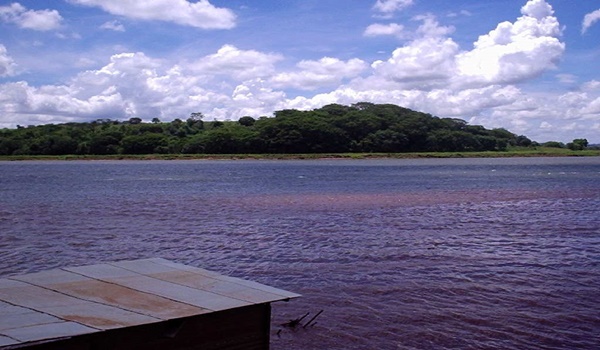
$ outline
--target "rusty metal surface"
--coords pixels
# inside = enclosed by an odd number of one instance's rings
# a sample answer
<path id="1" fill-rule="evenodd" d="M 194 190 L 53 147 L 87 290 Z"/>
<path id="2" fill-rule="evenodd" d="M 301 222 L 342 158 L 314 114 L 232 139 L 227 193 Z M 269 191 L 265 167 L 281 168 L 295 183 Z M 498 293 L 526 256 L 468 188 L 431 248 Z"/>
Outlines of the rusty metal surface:
<path id="1" fill-rule="evenodd" d="M 175 263 L 162 259 L 145 259 L 133 261 L 126 261 L 60 269 L 0 279 L 0 349 L 32 341 L 50 340 L 56 338 L 73 336 L 125 327 L 148 324 L 252 305 L 294 298 L 300 295 L 253 282 L 221 275 L 215 272 Z"/>
<path id="2" fill-rule="evenodd" d="M 137 290 L 125 287 L 121 285 L 98 280 L 63 270 L 48 271 L 48 275 L 40 274 L 34 274 L 14 277 L 15 279 L 52 290 L 59 291 L 64 294 L 77 298 L 117 307 L 130 311 L 164 320 L 175 318 L 191 316 L 209 312 L 209 310 L 181 303 L 162 297 L 146 293 L 142 293 Z"/>

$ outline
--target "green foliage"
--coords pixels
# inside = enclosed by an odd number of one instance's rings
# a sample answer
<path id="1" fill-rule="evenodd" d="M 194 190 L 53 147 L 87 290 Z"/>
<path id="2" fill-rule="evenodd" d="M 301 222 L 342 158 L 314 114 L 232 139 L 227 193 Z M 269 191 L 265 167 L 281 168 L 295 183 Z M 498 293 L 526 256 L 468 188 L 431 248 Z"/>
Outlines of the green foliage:
<path id="1" fill-rule="evenodd" d="M 566 147 L 564 143 L 555 141 L 550 141 L 548 142 L 543 143 L 540 145 L 544 147 L 557 148 L 564 148 Z"/>
<path id="2" fill-rule="evenodd" d="M 130 118 L 126 123 L 107 119 L 100 119 L 87 123 L 70 123 L 58 125 L 42 125 L 0 130 L 0 155 L 58 155 L 73 154 L 88 155 L 181 153 L 186 154 L 206 154 L 327 153 L 364 152 L 378 153 L 419 152 L 454 152 L 505 151 L 508 146 L 529 148 L 538 144 L 523 136 L 518 136 L 504 129 L 486 129 L 482 126 L 469 124 L 462 119 L 437 117 L 390 104 L 377 104 L 362 102 L 348 106 L 332 104 L 311 111 L 287 110 L 276 111 L 273 118 L 244 116 L 238 121 L 203 121 L 204 115 L 198 112 L 193 113 L 184 121 L 176 119 L 171 122 L 161 122 L 157 117 L 147 124 L 139 118 Z M 583 149 L 587 147 L 587 139 L 577 139 L 568 145 L 573 149 Z"/>
<path id="3" fill-rule="evenodd" d="M 241 118 L 238 120 L 239 124 L 245 126 L 250 127 L 254 125 L 256 121 L 253 117 L 247 116 L 245 116 Z"/>
<path id="4" fill-rule="evenodd" d="M 572 142 L 567 144 L 567 148 L 568 148 L 572 150 L 577 150 L 577 151 L 586 149 L 588 147 L 588 143 L 587 139 L 574 139 Z"/>
<path id="5" fill-rule="evenodd" d="M 161 150 L 164 150 L 164 147 L 168 145 L 168 142 L 165 136 L 157 134 L 151 133 L 140 135 L 132 135 L 124 137 L 121 142 L 122 153 L 127 154 L 144 154 L 161 153 Z"/>

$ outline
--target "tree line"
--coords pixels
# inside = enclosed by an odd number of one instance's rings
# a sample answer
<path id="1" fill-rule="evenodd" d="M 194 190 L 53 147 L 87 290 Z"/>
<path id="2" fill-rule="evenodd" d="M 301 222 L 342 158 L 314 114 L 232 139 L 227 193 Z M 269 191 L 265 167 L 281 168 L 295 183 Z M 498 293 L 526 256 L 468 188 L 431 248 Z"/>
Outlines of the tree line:
<path id="1" fill-rule="evenodd" d="M 133 154 L 206 154 L 327 153 L 366 152 L 381 153 L 432 152 L 504 151 L 510 146 L 531 146 L 537 144 L 525 136 L 514 134 L 503 128 L 489 130 L 480 125 L 469 125 L 464 119 L 442 118 L 390 104 L 376 104 L 363 102 L 348 106 L 332 104 L 310 111 L 288 109 L 275 112 L 273 117 L 243 117 L 236 121 L 204 121 L 203 113 L 193 113 L 186 120 L 176 119 L 170 122 L 163 122 L 156 118 L 149 122 L 144 122 L 139 118 L 131 118 L 127 121 L 100 119 L 90 122 L 40 125 L 0 130 L 0 155 L 66 155 L 71 154 L 88 155 Z"/>

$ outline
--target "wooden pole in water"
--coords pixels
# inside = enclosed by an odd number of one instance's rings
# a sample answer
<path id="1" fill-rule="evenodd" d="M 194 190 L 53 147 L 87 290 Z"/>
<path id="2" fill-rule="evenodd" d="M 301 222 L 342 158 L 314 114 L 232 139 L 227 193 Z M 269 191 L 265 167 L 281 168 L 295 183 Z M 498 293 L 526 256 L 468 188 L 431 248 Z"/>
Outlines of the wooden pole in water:
<path id="1" fill-rule="evenodd" d="M 317 314 L 308 321 L 303 327 L 304 328 L 305 328 L 315 320 L 323 311 L 324 310 L 320 310 Z"/>

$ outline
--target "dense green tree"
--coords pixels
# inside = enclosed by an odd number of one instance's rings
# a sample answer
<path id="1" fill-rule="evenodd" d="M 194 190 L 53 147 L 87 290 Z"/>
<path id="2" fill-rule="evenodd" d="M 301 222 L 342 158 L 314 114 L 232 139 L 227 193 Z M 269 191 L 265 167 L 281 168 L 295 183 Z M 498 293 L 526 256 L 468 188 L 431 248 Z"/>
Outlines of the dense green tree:
<path id="1" fill-rule="evenodd" d="M 0 130 L 0 155 L 37 154 L 52 154 L 181 153 L 311 153 L 356 152 L 469 151 L 504 150 L 510 145 L 532 147 L 538 144 L 522 135 L 518 136 L 505 129 L 486 129 L 482 126 L 468 124 L 465 120 L 454 118 L 441 118 L 394 105 L 361 102 L 348 106 L 332 104 L 310 111 L 302 111 L 291 109 L 276 111 L 273 118 L 262 116 L 257 119 L 247 115 L 236 121 L 216 121 L 204 122 L 202 113 L 192 113 L 185 122 L 179 119 L 164 123 L 155 117 L 149 124 L 134 116 L 124 123 L 106 118 L 86 123 L 51 124 Z M 586 139 L 577 139 L 568 144 L 571 149 L 585 149 L 588 145 Z"/>
<path id="2" fill-rule="evenodd" d="M 523 135 L 519 135 L 521 136 L 517 136 L 514 143 L 517 147 L 518 146 L 528 147 L 532 145 L 532 141 L 530 139 Z"/>
<path id="3" fill-rule="evenodd" d="M 88 146 L 88 152 L 86 153 L 103 155 L 108 154 L 117 154 L 119 150 L 120 143 L 123 136 L 121 132 L 115 131 L 107 131 L 93 135 L 87 144 Z"/>
<path id="4" fill-rule="evenodd" d="M 249 116 L 244 116 L 239 119 L 239 124 L 245 126 L 249 127 L 254 125 L 256 121 L 253 117 Z"/>
<path id="5" fill-rule="evenodd" d="M 21 143 L 18 141 L 14 139 L 4 138 L 5 137 L 0 137 L 0 155 L 11 155 L 21 147 Z"/>
<path id="6" fill-rule="evenodd" d="M 368 152 L 401 152 L 405 151 L 408 145 L 409 141 L 408 137 L 404 134 L 400 132 L 388 129 L 384 130 L 379 130 L 370 134 L 360 141 L 359 145 L 361 150 Z"/>
<path id="7" fill-rule="evenodd" d="M 543 147 L 560 148 L 564 148 L 566 147 L 564 143 L 555 141 L 549 141 L 541 144 Z"/>
<path id="8" fill-rule="evenodd" d="M 567 144 L 567 147 L 572 150 L 583 150 L 587 148 L 588 147 L 588 143 L 587 139 L 574 139 L 573 141 Z"/>
<path id="9" fill-rule="evenodd" d="M 187 129 L 190 134 L 195 134 L 199 132 L 204 129 L 204 120 L 203 122 L 204 115 L 203 114 L 199 112 L 194 112 L 196 113 L 191 113 L 190 117 L 186 120 Z"/>
<path id="10" fill-rule="evenodd" d="M 197 153 L 220 154 L 249 153 L 254 153 L 256 149 L 255 145 L 257 133 L 249 129 L 238 124 L 232 124 L 222 127 L 208 130 L 191 138 L 182 146 L 182 153 Z"/>
<path id="11" fill-rule="evenodd" d="M 122 153 L 127 154 L 150 154 L 157 153 L 158 148 L 168 146 L 168 141 L 164 135 L 149 133 L 150 134 L 138 135 L 132 135 L 124 137 L 121 142 Z"/>

